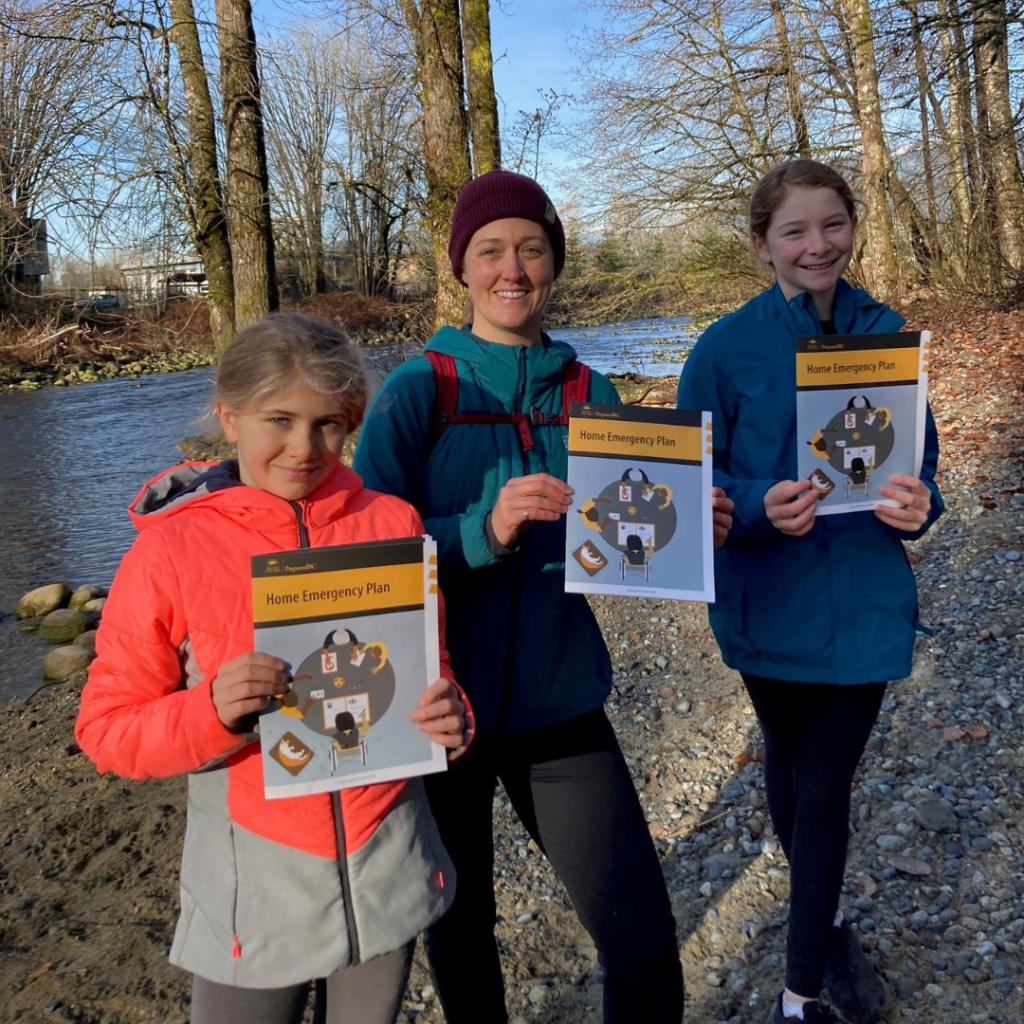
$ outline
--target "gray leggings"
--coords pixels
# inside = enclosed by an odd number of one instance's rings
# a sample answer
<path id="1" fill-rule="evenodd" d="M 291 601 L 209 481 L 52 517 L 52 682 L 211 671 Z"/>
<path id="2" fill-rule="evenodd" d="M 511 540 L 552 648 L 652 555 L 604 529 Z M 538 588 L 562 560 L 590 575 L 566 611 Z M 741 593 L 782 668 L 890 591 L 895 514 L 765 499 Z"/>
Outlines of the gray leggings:
<path id="1" fill-rule="evenodd" d="M 395 1024 L 408 979 L 415 941 L 399 949 L 336 972 L 324 980 L 316 982 L 317 1002 L 315 1021 L 319 1024 Z M 307 1003 L 311 983 L 276 989 L 253 989 L 220 984 L 195 975 L 193 981 L 191 1008 L 191 1024 L 300 1024 Z"/>

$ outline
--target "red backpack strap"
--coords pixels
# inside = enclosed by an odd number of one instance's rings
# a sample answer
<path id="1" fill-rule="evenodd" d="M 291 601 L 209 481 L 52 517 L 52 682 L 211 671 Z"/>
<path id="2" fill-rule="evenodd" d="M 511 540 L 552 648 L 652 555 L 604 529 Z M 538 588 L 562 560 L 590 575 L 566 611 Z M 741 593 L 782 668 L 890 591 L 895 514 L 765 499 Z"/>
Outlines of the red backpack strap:
<path id="1" fill-rule="evenodd" d="M 591 371 L 588 365 L 577 359 L 565 366 L 563 373 L 562 399 L 563 415 L 567 424 L 573 402 L 588 402 Z"/>
<path id="2" fill-rule="evenodd" d="M 432 420 L 431 429 L 432 442 L 435 443 L 446 428 L 457 408 L 458 398 L 458 377 L 456 363 L 451 355 L 431 350 L 427 350 L 422 353 L 433 366 L 437 391 Z"/>
<path id="3" fill-rule="evenodd" d="M 522 449 L 527 452 L 533 448 L 530 425 L 567 425 L 572 402 L 584 402 L 588 400 L 591 369 L 578 359 L 566 364 L 563 370 L 562 395 L 562 414 L 548 417 L 538 412 L 507 414 L 458 413 L 458 375 L 455 360 L 451 355 L 426 349 L 423 353 L 434 369 L 437 392 L 431 427 L 432 445 L 436 443 L 441 434 L 450 424 L 481 424 L 510 423 L 518 429 Z"/>

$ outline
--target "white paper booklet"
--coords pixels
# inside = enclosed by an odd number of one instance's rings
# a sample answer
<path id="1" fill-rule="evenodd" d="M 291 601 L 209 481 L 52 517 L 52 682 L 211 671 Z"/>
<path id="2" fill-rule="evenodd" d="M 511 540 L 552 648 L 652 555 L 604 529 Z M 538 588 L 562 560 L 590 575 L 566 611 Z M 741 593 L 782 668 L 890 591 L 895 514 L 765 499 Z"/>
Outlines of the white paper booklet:
<path id="1" fill-rule="evenodd" d="M 427 536 L 399 540 L 282 552 L 252 558 L 255 649 L 284 659 L 294 679 L 288 693 L 273 702 L 259 719 L 265 791 L 267 799 L 326 792 L 446 770 L 446 753 L 408 720 L 426 687 L 440 676 L 436 543 Z"/>
<path id="2" fill-rule="evenodd" d="M 573 504 L 567 514 L 565 588 L 568 592 L 654 597 L 714 602 L 711 417 L 708 412 L 573 402 L 568 430 L 569 464 L 567 481 L 574 490 Z"/>
<path id="3" fill-rule="evenodd" d="M 871 510 L 879 503 L 898 507 L 898 502 L 880 497 L 879 489 L 894 473 L 919 477 L 923 456 L 927 393 L 929 331 L 798 338 L 796 361 L 797 454 L 798 478 L 809 478 L 818 496 L 817 516 Z"/>

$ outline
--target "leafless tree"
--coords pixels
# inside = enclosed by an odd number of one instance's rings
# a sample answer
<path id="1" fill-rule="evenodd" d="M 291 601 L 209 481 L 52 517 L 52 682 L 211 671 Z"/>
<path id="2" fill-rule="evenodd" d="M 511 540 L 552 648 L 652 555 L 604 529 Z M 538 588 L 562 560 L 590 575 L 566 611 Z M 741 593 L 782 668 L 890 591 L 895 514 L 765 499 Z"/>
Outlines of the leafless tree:
<path id="1" fill-rule="evenodd" d="M 326 242 L 346 249 L 352 259 L 355 287 L 361 294 L 384 295 L 391 290 L 410 218 L 422 199 L 422 169 L 414 95 L 415 65 L 404 35 L 377 21 L 331 36 L 306 25 L 277 40 L 266 61 L 265 98 L 272 184 L 280 248 L 300 266 L 306 291 L 319 290 Z"/>
<path id="2" fill-rule="evenodd" d="M 97 204 L 82 185 L 88 185 L 99 155 L 105 151 L 118 100 L 100 94 L 96 88 L 94 58 L 101 50 L 102 28 L 93 9 L 24 0 L 0 0 L 0 304 L 7 304 L 25 285 L 26 259 L 31 259 L 40 220 L 57 208 L 95 214 Z"/>

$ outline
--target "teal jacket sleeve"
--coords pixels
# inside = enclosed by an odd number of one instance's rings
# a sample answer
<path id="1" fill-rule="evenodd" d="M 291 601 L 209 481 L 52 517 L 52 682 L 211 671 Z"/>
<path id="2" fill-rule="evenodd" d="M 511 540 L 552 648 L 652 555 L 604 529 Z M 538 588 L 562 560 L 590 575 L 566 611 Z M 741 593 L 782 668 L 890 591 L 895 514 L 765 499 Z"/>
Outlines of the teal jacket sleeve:
<path id="1" fill-rule="evenodd" d="M 732 542 L 771 536 L 776 532 L 765 514 L 764 497 L 767 491 L 777 480 L 737 478 L 729 473 L 729 443 L 731 428 L 738 414 L 736 395 L 728 386 L 728 375 L 716 371 L 713 345 L 699 341 L 684 363 L 677 394 L 677 408 L 698 411 L 709 410 L 712 414 L 713 452 L 713 483 L 724 490 L 734 503 L 733 523 L 729 536 Z"/>
<path id="2" fill-rule="evenodd" d="M 428 516 L 422 502 L 422 487 L 425 470 L 433 446 L 432 421 L 437 392 L 433 369 L 426 359 L 413 359 L 393 371 L 384 381 L 368 407 L 356 449 L 353 466 L 367 488 L 398 496 L 409 502 L 421 513 L 426 531 L 437 541 L 439 559 L 445 563 L 474 568 L 495 564 L 499 559 L 490 549 L 485 530 L 487 510 L 443 516 Z"/>
<path id="3" fill-rule="evenodd" d="M 588 397 L 591 402 L 598 404 L 622 405 L 621 399 L 617 390 L 612 382 L 602 374 L 593 371 L 591 375 Z"/>

